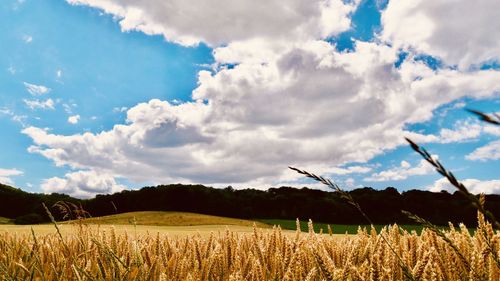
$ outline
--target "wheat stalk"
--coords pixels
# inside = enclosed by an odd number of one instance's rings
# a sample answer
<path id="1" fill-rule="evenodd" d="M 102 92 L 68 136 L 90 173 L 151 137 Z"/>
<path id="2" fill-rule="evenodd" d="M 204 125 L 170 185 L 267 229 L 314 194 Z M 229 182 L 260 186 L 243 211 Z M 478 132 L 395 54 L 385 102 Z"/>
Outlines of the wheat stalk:
<path id="1" fill-rule="evenodd" d="M 360 205 L 354 200 L 350 194 L 342 189 L 336 184 L 331 181 L 331 180 L 297 168 L 289 166 L 290 169 L 315 180 L 331 188 L 341 195 L 339 197 L 344 198 L 347 202 L 355 207 L 369 223 L 374 229 L 374 225 L 372 221 L 368 216 L 362 209 Z M 380 233 L 380 236 L 390 249 L 395 256 L 397 257 L 398 263 L 402 270 L 405 276 L 409 280 L 416 280 L 411 271 L 404 262 L 400 256 L 382 233 Z"/>
<path id="2" fill-rule="evenodd" d="M 471 194 L 464 184 L 457 180 L 453 173 L 447 170 L 440 162 L 440 161 L 431 156 L 431 155 L 425 148 L 421 147 L 414 142 L 410 138 L 405 138 L 412 148 L 414 150 L 418 153 L 429 163 L 434 166 L 437 172 L 446 178 L 447 178 L 450 183 L 457 188 L 458 191 L 463 194 L 476 209 L 484 215 L 487 219 L 491 221 L 495 229 L 500 229 L 500 223 L 496 219 L 493 214 L 484 208 L 480 201 L 475 195 Z"/>

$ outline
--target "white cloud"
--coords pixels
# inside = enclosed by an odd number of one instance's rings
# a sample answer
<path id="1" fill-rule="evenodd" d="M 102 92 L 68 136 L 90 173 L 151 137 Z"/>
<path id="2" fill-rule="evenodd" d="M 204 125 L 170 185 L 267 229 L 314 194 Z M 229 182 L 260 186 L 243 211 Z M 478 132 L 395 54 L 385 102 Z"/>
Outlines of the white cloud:
<path id="1" fill-rule="evenodd" d="M 450 143 L 463 142 L 475 140 L 484 132 L 484 126 L 476 122 L 473 123 L 465 121 L 457 121 L 455 124 L 453 129 L 444 128 L 439 131 L 439 135 L 432 135 L 434 134 L 425 135 L 417 133 L 409 132 L 406 133 L 407 137 L 416 142 L 421 143 L 425 143 L 429 142 L 436 143 Z"/>
<path id="2" fill-rule="evenodd" d="M 11 120 L 20 124 L 21 124 L 22 127 L 26 127 L 27 126 L 26 121 L 27 117 L 28 119 L 27 115 L 15 115 L 15 114 L 11 116 Z"/>
<path id="3" fill-rule="evenodd" d="M 500 136 L 500 127 L 493 125 L 478 122 L 478 121 L 473 122 L 465 121 L 457 121 L 455 124 L 453 129 L 446 129 L 448 128 L 441 129 L 439 135 L 435 135 L 431 134 L 427 135 L 411 132 L 406 132 L 406 136 L 418 143 L 442 143 L 463 142 L 476 140 L 483 134 L 487 134 L 495 136 Z M 471 153 L 464 157 L 469 160 L 474 160 L 483 161 L 500 159 L 500 141 L 493 141 L 482 147 L 476 149 Z"/>
<path id="4" fill-rule="evenodd" d="M 366 166 L 351 166 L 346 168 L 336 167 L 328 169 L 328 172 L 332 174 L 339 175 L 344 175 L 356 173 L 367 173 L 373 170 L 371 169 L 373 168 Z"/>
<path id="5" fill-rule="evenodd" d="M 366 181 L 380 182 L 387 181 L 393 181 L 402 180 L 406 179 L 411 176 L 422 175 L 426 175 L 434 172 L 434 168 L 428 163 L 424 160 L 421 160 L 418 166 L 412 168 L 411 164 L 406 161 L 402 161 L 399 168 L 397 167 L 377 173 L 372 174 L 371 176 L 364 179 Z"/>
<path id="6" fill-rule="evenodd" d="M 496 160 L 500 159 L 500 140 L 499 140 L 488 143 L 487 145 L 480 147 L 476 149 L 471 153 L 467 155 L 466 154 L 466 159 L 471 160 L 485 161 L 490 160 Z"/>
<path id="7" fill-rule="evenodd" d="M 439 138 L 441 143 L 446 143 L 461 142 L 466 140 L 477 139 L 480 135 L 482 130 L 482 126 L 478 124 L 463 123 L 461 124 L 455 125 L 456 129 L 441 129 Z"/>
<path id="8" fill-rule="evenodd" d="M 60 79 L 61 78 L 63 73 L 62 70 L 58 70 L 57 69 L 56 74 L 57 79 Z"/>
<path id="9" fill-rule="evenodd" d="M 67 122 L 68 120 L 68 123 L 72 124 L 76 124 L 78 123 L 80 119 L 80 115 L 72 115 L 74 116 L 69 116 Z"/>
<path id="10" fill-rule="evenodd" d="M 28 44 L 32 42 L 33 41 L 33 37 L 29 35 L 23 35 L 23 36 L 22 38 L 24 42 Z"/>
<path id="11" fill-rule="evenodd" d="M 315 0 L 267 1 L 258 5 L 249 0 L 195 1 L 168 0 L 164 1 L 68 0 L 73 4 L 83 4 L 100 8 L 117 17 L 123 30 L 139 30 L 147 34 L 160 34 L 170 41 L 189 46 L 201 42 L 213 47 L 214 63 L 212 71 L 199 71 L 197 88 L 192 93 L 193 102 L 171 103 L 154 99 L 127 109 L 127 123 L 116 125 L 108 131 L 63 136 L 33 126 L 22 130 L 35 142 L 28 151 L 43 155 L 59 166 L 96 171 L 136 181 L 165 182 L 193 182 L 217 185 L 243 184 L 255 187 L 281 182 L 290 182 L 302 177 L 286 168 L 290 165 L 305 169 L 320 168 L 321 174 L 354 173 L 341 165 L 353 162 L 363 163 L 388 150 L 404 144 L 405 125 L 431 120 L 435 108 L 464 97 L 479 99 L 495 97 L 500 93 L 500 72 L 492 70 L 464 72 L 459 69 L 446 69 L 435 71 L 410 56 L 398 68 L 394 67 L 400 49 L 375 42 L 356 42 L 355 52 L 340 53 L 323 38 L 348 29 L 350 25 L 349 16 L 359 1 L 352 5 L 339 1 Z M 428 138 L 444 137 L 448 142 L 461 141 L 460 132 L 469 134 L 467 140 L 475 138 L 472 132 L 453 129 Z M 408 175 L 421 173 L 418 167 L 401 167 Z M 228 63 L 235 65 L 231 68 L 225 67 Z"/>
<path id="12" fill-rule="evenodd" d="M 355 187 L 355 180 L 353 178 L 349 178 L 345 180 L 344 183 L 347 188 L 352 189 Z"/>
<path id="13" fill-rule="evenodd" d="M 79 171 L 77 172 L 67 173 L 64 178 L 55 177 L 44 180 L 41 186 L 42 190 L 46 193 L 64 193 L 79 198 L 89 198 L 97 194 L 107 194 L 121 191 L 121 190 L 125 189 L 125 186 L 118 184 L 113 176 L 93 171 Z"/>
<path id="14" fill-rule="evenodd" d="M 38 109 L 49 109 L 54 110 L 55 102 L 50 98 L 44 101 L 36 99 L 32 100 L 23 99 L 23 101 L 26 105 L 28 107 L 33 110 Z"/>
<path id="15" fill-rule="evenodd" d="M 19 123 L 24 127 L 26 126 L 25 119 L 26 121 L 27 117 L 26 115 L 19 115 L 14 113 L 11 109 L 5 108 L 0 108 L 0 114 L 9 116 L 11 119 L 11 120 Z"/>
<path id="16" fill-rule="evenodd" d="M 8 72 L 13 75 L 17 72 L 16 68 L 14 66 L 10 65 L 7 69 Z"/>
<path id="17" fill-rule="evenodd" d="M 500 194 L 500 180 L 489 180 L 483 181 L 476 179 L 466 179 L 461 181 L 467 188 L 471 193 L 476 194 L 482 193 L 487 194 Z M 428 190 L 435 192 L 439 192 L 443 190 L 453 193 L 458 190 L 454 186 L 450 184 L 446 178 L 442 178 L 438 180 L 432 185 L 427 187 Z"/>
<path id="18" fill-rule="evenodd" d="M 472 141 L 476 140 L 483 134 L 500 135 L 500 128 L 494 126 L 481 123 L 477 121 L 471 122 L 467 120 L 461 120 L 454 123 L 453 129 L 444 128 L 440 130 L 438 135 L 432 134 L 423 134 L 412 132 L 406 132 L 406 136 L 412 140 L 418 143 L 452 143 Z"/>
<path id="19" fill-rule="evenodd" d="M 128 109 L 127 107 L 115 107 L 114 109 L 113 107 L 113 112 L 118 113 L 126 112 Z"/>
<path id="20" fill-rule="evenodd" d="M 489 125 L 485 125 L 483 129 L 484 133 L 489 134 L 495 136 L 500 136 L 500 126 L 496 125 L 492 125 L 488 124 Z"/>
<path id="21" fill-rule="evenodd" d="M 76 104 L 72 104 L 64 103 L 62 104 L 64 111 L 68 114 L 72 114 L 73 112 L 73 108 L 77 107 Z"/>
<path id="22" fill-rule="evenodd" d="M 0 183 L 13 186 L 14 185 L 14 181 L 10 177 L 23 175 L 23 172 L 19 170 L 15 169 L 1 169 L 0 167 Z"/>
<path id="23" fill-rule="evenodd" d="M 475 2 L 466 0 L 444 1 L 433 1 L 415 0 L 413 1 L 389 1 L 387 8 L 382 15 L 383 30 L 381 35 L 382 39 L 390 42 L 396 47 L 401 47 L 410 51 L 414 50 L 420 53 L 426 53 L 443 59 L 446 63 L 460 66 L 460 68 L 465 69 L 472 64 L 477 64 L 487 61 L 500 61 L 500 22 L 497 17 L 500 9 L 500 2 L 496 0 L 483 0 L 480 5 Z"/>
<path id="24" fill-rule="evenodd" d="M 32 95 L 37 96 L 43 95 L 48 93 L 52 90 L 51 89 L 45 86 L 41 85 L 29 84 L 31 83 L 24 82 L 24 86 L 25 86 L 27 91 Z"/>
<path id="25" fill-rule="evenodd" d="M 133 0 L 66 0 L 72 4 L 81 4 L 99 8 L 119 18 L 122 31 L 138 30 L 150 35 L 155 34 L 163 35 L 167 40 L 188 46 L 204 42 L 211 46 L 219 46 L 227 43 L 258 38 L 265 38 L 273 40 L 278 40 L 294 38 L 298 40 L 305 38 L 323 38 L 347 30 L 350 26 L 349 14 L 354 10 L 357 3 L 347 4 L 340 0 L 292 0 L 286 1 L 270 0 L 257 4 L 253 1 L 247 0 L 221 0 L 216 2 L 208 0 L 163 0 L 159 1 Z"/>
<path id="26" fill-rule="evenodd" d="M 421 66 L 418 62 L 406 61 L 399 70 L 393 67 L 397 51 L 374 43 L 358 43 L 354 53 L 339 53 L 330 45 L 321 41 L 311 41 L 270 59 L 266 64 L 244 62 L 231 69 L 222 69 L 214 74 L 203 70 L 199 76 L 199 86 L 193 93 L 194 102 L 173 105 L 165 101 L 153 100 L 133 107 L 127 111 L 127 123 L 97 134 L 88 133 L 66 136 L 54 134 L 32 127 L 22 131 L 34 140 L 35 145 L 30 148 L 31 152 L 40 153 L 60 166 L 66 165 L 80 169 L 95 169 L 136 181 L 170 182 L 175 181 L 215 184 L 241 184 L 258 183 L 266 185 L 301 178 L 287 171 L 287 166 L 292 165 L 306 169 L 328 163 L 322 174 L 338 172 L 338 166 L 349 162 L 365 162 L 387 150 L 404 144 L 404 128 L 406 124 L 429 120 L 435 108 L 466 96 L 475 98 L 490 97 L 500 90 L 500 73 L 493 71 L 483 71 L 465 74 L 455 70 L 432 71 L 420 79 L 409 79 Z"/>

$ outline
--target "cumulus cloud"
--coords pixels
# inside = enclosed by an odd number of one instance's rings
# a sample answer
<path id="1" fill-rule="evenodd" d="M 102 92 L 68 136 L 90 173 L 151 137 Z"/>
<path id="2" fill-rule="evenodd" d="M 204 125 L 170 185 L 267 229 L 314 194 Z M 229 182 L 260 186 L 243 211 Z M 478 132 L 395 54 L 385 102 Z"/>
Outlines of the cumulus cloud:
<path id="1" fill-rule="evenodd" d="M 500 126 L 496 125 L 491 125 L 489 124 L 485 126 L 484 127 L 483 129 L 484 133 L 489 134 L 495 136 L 500 136 Z"/>
<path id="2" fill-rule="evenodd" d="M 476 149 L 472 152 L 470 154 L 466 155 L 466 159 L 471 160 L 485 161 L 490 160 L 496 160 L 500 159 L 500 140 L 499 140 L 488 143 L 487 145 L 480 147 Z"/>
<path id="3" fill-rule="evenodd" d="M 364 179 L 366 181 L 380 182 L 387 181 L 393 181 L 402 180 L 406 179 L 411 176 L 422 175 L 426 175 L 434 172 L 434 168 L 428 163 L 424 160 L 421 160 L 417 166 L 413 167 L 406 161 L 402 161 L 399 167 L 397 167 L 377 173 L 372 174 L 371 176 Z"/>
<path id="4" fill-rule="evenodd" d="M 491 96 L 500 90 L 500 73 L 493 71 L 481 71 L 473 73 L 464 73 L 455 70 L 431 71 L 419 79 L 410 78 L 422 73 L 418 69 L 426 66 L 414 61 L 406 61 L 397 70 L 393 65 L 397 58 L 397 51 L 389 47 L 371 43 L 357 42 L 355 53 L 339 53 L 328 43 L 321 41 L 310 41 L 271 59 L 267 64 L 242 63 L 231 69 L 222 69 L 214 74 L 203 70 L 199 75 L 199 86 L 193 93 L 193 101 L 176 105 L 156 99 L 133 107 L 127 111 L 127 123 L 97 134 L 87 133 L 67 136 L 52 134 L 33 126 L 22 131 L 33 139 L 34 144 L 29 151 L 39 153 L 52 160 L 58 165 L 68 165 L 74 168 L 100 170 L 137 181 L 148 180 L 159 182 L 174 181 L 229 184 L 256 182 L 264 184 L 293 179 L 286 169 L 289 164 L 304 168 L 313 167 L 326 162 L 331 169 L 324 173 L 334 173 L 339 165 L 352 162 L 366 162 L 384 151 L 402 145 L 405 124 L 430 120 L 432 111 L 441 105 L 465 96 L 478 98 Z"/>
<path id="5" fill-rule="evenodd" d="M 451 143 L 464 142 L 476 140 L 483 134 L 494 134 L 497 132 L 489 128 L 492 126 L 486 125 L 486 126 L 477 122 L 472 122 L 461 120 L 454 123 L 453 129 L 445 128 L 440 129 L 439 134 L 423 134 L 412 132 L 407 132 L 405 135 L 414 141 L 420 143 Z"/>
<path id="6" fill-rule="evenodd" d="M 23 101 L 26 105 L 28 107 L 33 110 L 38 109 L 49 109 L 54 110 L 54 108 L 55 102 L 50 98 L 43 101 L 44 100 L 32 99 L 34 100 L 23 99 Z"/>
<path id="7" fill-rule="evenodd" d="M 0 183 L 7 185 L 14 185 L 14 181 L 10 177 L 23 175 L 23 172 L 19 170 L 15 169 L 1 169 L 0 167 Z"/>
<path id="8" fill-rule="evenodd" d="M 346 3 L 340 0 L 291 0 L 287 1 L 269 0 L 257 5 L 254 1 L 246 0 L 224 0 L 220 1 L 200 0 L 163 0 L 159 1 L 133 0 L 66 0 L 72 4 L 87 5 L 98 8 L 117 17 L 123 31 L 138 30 L 150 35 L 155 34 L 161 34 L 169 41 L 189 46 L 203 42 L 211 46 L 217 46 L 236 41 L 243 41 L 255 38 L 268 38 L 274 40 L 296 38 L 296 39 L 326 37 L 347 30 L 350 26 L 349 14 L 355 9 L 358 1 Z"/>
<path id="9" fill-rule="evenodd" d="M 487 180 L 483 181 L 476 179 L 466 179 L 461 181 L 467 188 L 471 193 L 477 194 L 481 193 L 488 194 L 500 194 L 500 180 Z M 435 192 L 439 192 L 445 190 L 451 193 L 455 192 L 457 190 L 454 186 L 449 183 L 447 179 L 443 178 L 438 180 L 432 185 L 427 187 L 428 190 Z"/>
<path id="10" fill-rule="evenodd" d="M 197 86 L 190 102 L 172 103 L 154 99 L 127 109 L 127 121 L 103 132 L 62 135 L 32 126 L 23 130 L 35 143 L 28 149 L 53 161 L 56 165 L 95 171 L 136 181 L 147 181 L 160 183 L 176 181 L 212 184 L 244 184 L 256 187 L 281 182 L 291 182 L 301 177 L 286 168 L 291 164 L 305 169 L 320 167 L 321 174 L 345 174 L 371 172 L 366 168 L 338 168 L 347 163 L 356 162 L 363 163 L 384 152 L 404 144 L 405 127 L 409 124 L 431 120 L 434 109 L 463 97 L 479 98 L 496 97 L 500 91 L 500 71 L 486 70 L 465 72 L 460 69 L 434 70 L 410 56 L 398 68 L 394 67 L 401 46 L 415 48 L 397 38 L 402 37 L 390 29 L 391 7 L 385 12 L 383 40 L 397 43 L 388 45 L 378 42 L 356 42 L 354 52 L 338 52 L 333 45 L 322 39 L 350 28 L 349 15 L 360 1 L 318 0 L 267 1 L 260 6 L 249 0 L 228 1 L 193 1 L 67 0 L 73 4 L 81 4 L 99 8 L 117 17 L 123 30 L 139 30 L 147 34 L 160 34 L 170 41 L 185 45 L 193 45 L 202 42 L 212 47 L 215 63 L 212 71 L 199 71 Z M 477 130 L 470 124 L 464 124 L 464 129 L 443 129 L 437 136 L 423 136 L 429 139 L 444 138 L 448 143 L 473 139 Z M 408 175 L 422 173 L 423 167 L 399 167 Z"/>
<path id="11" fill-rule="evenodd" d="M 74 116 L 69 116 L 67 121 L 69 122 L 67 123 L 73 124 L 73 125 L 78 123 L 80 119 L 80 115 L 72 115 Z"/>
<path id="12" fill-rule="evenodd" d="M 391 42 L 394 46 L 435 56 L 440 58 L 448 64 L 457 65 L 464 70 L 474 64 L 478 64 L 489 61 L 500 61 L 500 55 L 500 21 L 498 21 L 498 10 L 500 10 L 500 2 L 495 0 L 483 0 L 479 6 L 477 3 L 465 0 L 449 1 L 432 1 L 417 0 L 413 1 L 389 1 L 388 5 L 382 16 L 383 30 L 380 37 L 384 40 Z"/>
<path id="13" fill-rule="evenodd" d="M 79 198 L 89 198 L 97 194 L 107 194 L 121 191 L 121 190 L 125 189 L 125 186 L 118 184 L 113 176 L 93 171 L 79 171 L 65 174 L 64 178 L 54 177 L 44 180 L 41 186 L 42 190 L 46 193 L 62 193 Z"/>
<path id="14" fill-rule="evenodd" d="M 50 92 L 51 90 L 51 89 L 45 86 L 41 85 L 30 84 L 30 83 L 25 82 L 23 83 L 26 89 L 31 95 L 38 96 L 46 94 Z"/>
<path id="15" fill-rule="evenodd" d="M 362 174 L 360 173 L 367 173 L 371 171 L 372 169 L 371 167 L 365 166 L 352 166 L 345 168 L 337 167 L 331 168 L 328 170 L 331 174 L 340 175 L 344 175 L 356 173 Z"/>
<path id="16" fill-rule="evenodd" d="M 406 132 L 405 136 L 418 143 L 458 143 L 463 142 L 474 141 L 478 140 L 480 136 L 485 134 L 489 135 L 500 136 L 500 128 L 497 126 L 487 124 L 476 121 L 471 122 L 468 120 L 460 120 L 454 123 L 453 128 L 444 128 L 440 129 L 439 134 L 422 134 L 414 132 Z"/>

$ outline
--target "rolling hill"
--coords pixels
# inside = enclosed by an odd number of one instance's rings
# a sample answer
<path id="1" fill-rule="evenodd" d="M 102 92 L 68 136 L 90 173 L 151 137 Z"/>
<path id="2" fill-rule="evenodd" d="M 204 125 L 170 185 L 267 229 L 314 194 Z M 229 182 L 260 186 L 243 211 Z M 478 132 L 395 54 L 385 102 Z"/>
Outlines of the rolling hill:
<path id="1" fill-rule="evenodd" d="M 185 212 L 144 211 L 140 212 L 131 212 L 105 216 L 85 219 L 83 223 L 98 224 L 129 225 L 133 224 L 140 225 L 167 226 L 185 226 L 208 225 L 228 225 L 249 226 L 253 226 L 254 222 L 259 227 L 270 227 L 269 225 L 261 222 L 256 222 L 249 220 L 238 219 L 193 213 Z"/>

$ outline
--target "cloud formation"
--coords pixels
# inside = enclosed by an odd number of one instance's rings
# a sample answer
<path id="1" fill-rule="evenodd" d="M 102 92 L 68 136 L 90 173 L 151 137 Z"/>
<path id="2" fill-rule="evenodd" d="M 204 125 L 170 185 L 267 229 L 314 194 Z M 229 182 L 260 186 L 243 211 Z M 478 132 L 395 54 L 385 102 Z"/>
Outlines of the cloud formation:
<path id="1" fill-rule="evenodd" d="M 253 1 L 247 0 L 223 0 L 214 2 L 209 0 L 156 0 L 152 1 L 140 0 L 66 0 L 71 4 L 87 5 L 101 9 L 118 18 L 122 31 L 138 30 L 150 35 L 156 34 L 163 35 L 168 41 L 175 42 L 188 47 L 203 42 L 211 46 L 218 46 L 236 41 L 243 41 L 254 38 L 281 39 L 288 40 L 292 38 L 300 39 L 307 38 L 323 38 L 347 30 L 350 26 L 349 14 L 354 10 L 358 1 L 350 4 L 339 0 L 291 0 L 287 1 L 271 0 L 257 4 Z"/>
<path id="2" fill-rule="evenodd" d="M 92 197 L 96 194 L 107 194 L 121 191 L 126 187 L 115 182 L 114 177 L 106 174 L 98 173 L 94 171 L 79 171 L 77 172 L 67 173 L 64 178 L 55 177 L 44 180 L 41 186 L 42 190 L 46 193 L 62 193 L 79 198 L 88 198 Z"/>
<path id="3" fill-rule="evenodd" d="M 67 122 L 74 125 L 78 123 L 80 119 L 80 115 L 71 115 L 73 116 L 69 116 L 67 121 L 69 121 Z"/>
<path id="4" fill-rule="evenodd" d="M 47 109 L 54 110 L 55 108 L 54 109 L 55 102 L 50 98 L 45 100 L 33 99 L 34 100 L 23 99 L 23 101 L 27 107 L 33 110 L 38 109 Z"/>
<path id="5" fill-rule="evenodd" d="M 378 182 L 404 180 L 411 176 L 422 175 L 426 175 L 434 172 L 434 168 L 428 163 L 424 160 L 421 160 L 418 166 L 412 167 L 411 164 L 406 161 L 402 161 L 399 168 L 397 167 L 377 173 L 372 174 L 371 176 L 364 179 L 365 181 Z"/>
<path id="6" fill-rule="evenodd" d="M 471 160 L 483 161 L 492 160 L 496 160 L 500 159 L 500 140 L 499 140 L 488 143 L 487 145 L 480 147 L 476 149 L 472 152 L 470 154 L 466 155 L 466 159 Z"/>
<path id="7" fill-rule="evenodd" d="M 434 109 L 443 104 L 465 96 L 476 97 L 488 97 L 500 90 L 500 73 L 493 71 L 466 73 L 453 70 L 430 71 L 420 79 L 411 78 L 421 75 L 424 65 L 415 61 L 405 61 L 398 70 L 393 65 L 397 58 L 396 51 L 387 46 L 358 42 L 354 53 L 339 53 L 330 44 L 320 41 L 311 41 L 286 53 L 265 64 L 242 63 L 231 69 L 222 69 L 214 74 L 204 71 L 200 72 L 198 88 L 192 93 L 194 101 L 175 105 L 159 100 L 152 100 L 128 109 L 127 123 L 97 134 L 88 133 L 66 136 L 51 134 L 33 126 L 22 131 L 32 138 L 35 144 L 29 150 L 43 155 L 61 166 L 66 165 L 79 169 L 93 169 L 138 181 L 147 180 L 158 182 L 174 181 L 229 184 L 257 181 L 270 184 L 289 178 L 286 166 L 295 165 L 305 168 L 327 162 L 332 167 L 351 162 L 366 162 L 385 150 L 394 148 L 404 143 L 405 124 L 430 120 Z"/>
<path id="8" fill-rule="evenodd" d="M 500 136 L 500 128 L 496 126 L 485 124 L 478 121 L 471 122 L 468 120 L 460 120 L 454 123 L 453 129 L 445 128 L 440 129 L 439 134 L 423 134 L 411 132 L 406 133 L 406 136 L 416 142 L 421 143 L 440 143 L 444 144 L 449 143 L 457 143 L 473 141 L 477 140 L 482 134 L 487 134 L 496 136 Z"/>
<path id="9" fill-rule="evenodd" d="M 68 166 L 90 172 L 97 171 L 111 177 L 125 177 L 133 181 L 149 181 L 160 183 L 176 181 L 212 184 L 275 184 L 297 180 L 300 176 L 289 171 L 286 166 L 322 167 L 325 174 L 345 174 L 369 171 L 337 167 L 347 163 L 365 162 L 384 152 L 404 144 L 403 135 L 419 137 L 427 142 L 456 142 L 475 139 L 483 130 L 475 124 L 464 123 L 454 130 L 444 129 L 437 135 L 411 134 L 405 130 L 406 125 L 431 120 L 435 108 L 463 97 L 479 98 L 498 97 L 500 90 L 500 72 L 493 70 L 464 71 L 469 65 L 498 58 L 498 43 L 487 43 L 483 49 L 477 47 L 482 36 L 470 37 L 471 44 L 458 46 L 456 52 L 447 51 L 448 43 L 436 39 L 440 34 L 455 30 L 442 20 L 451 19 L 455 22 L 463 19 L 435 16 L 444 4 L 404 3 L 390 2 L 383 18 L 383 31 L 375 42 L 356 42 L 353 52 L 340 52 L 324 39 L 351 28 L 349 16 L 360 1 L 347 4 L 339 0 L 318 0 L 267 1 L 262 6 L 248 0 L 200 1 L 194 1 L 68 0 L 69 3 L 95 6 L 117 17 L 123 30 L 138 30 L 148 34 L 161 34 L 169 41 L 188 46 L 203 43 L 213 47 L 214 65 L 212 71 L 199 71 L 197 88 L 192 92 L 192 102 L 172 103 L 155 99 L 128 108 L 126 122 L 104 132 L 63 135 L 32 126 L 22 131 L 35 142 L 28 151 L 43 155 L 59 166 Z M 461 67 L 434 70 L 415 58 L 415 50 L 440 57 L 449 64 L 459 64 Z M 405 165 L 396 169 L 406 177 L 427 172 L 424 166 L 410 167 Z M 375 180 L 395 179 L 395 175 L 388 171 L 372 175 Z M 399 66 L 395 67 L 401 47 L 411 53 Z M 464 30 L 465 36 L 473 32 L 483 34 L 482 30 L 473 24 Z M 68 179 L 53 179 L 52 186 L 67 186 Z M 71 183 L 71 192 L 78 193 L 79 185 Z M 472 19 L 480 25 L 490 18 L 487 13 L 486 19 Z M 450 39 L 454 43 L 462 43 L 464 36 Z M 412 7 L 417 10 L 415 18 L 408 13 Z M 428 24 L 413 24 L 417 19 Z"/>
<path id="10" fill-rule="evenodd" d="M 476 194 L 484 193 L 485 194 L 500 194 L 500 180 L 488 180 L 484 181 L 476 179 L 466 179 L 461 181 L 467 188 L 471 193 Z M 435 192 L 439 192 L 443 190 L 453 193 L 457 190 L 454 186 L 450 184 L 446 178 L 442 178 L 438 180 L 433 184 L 426 189 Z"/>
<path id="11" fill-rule="evenodd" d="M 439 58 L 449 65 L 457 65 L 462 69 L 466 69 L 472 65 L 478 65 L 485 62 L 500 61 L 500 22 L 497 16 L 500 9 L 500 2 L 495 0 L 483 0 L 479 6 L 477 3 L 465 0 L 449 1 L 434 1 L 416 0 L 414 1 L 389 1 L 388 5 L 382 16 L 383 30 L 381 34 L 381 39 L 390 42 L 396 47 L 431 55 Z"/>
<path id="12" fill-rule="evenodd" d="M 46 94 L 50 92 L 51 90 L 51 89 L 45 86 L 41 85 L 30 84 L 30 83 L 25 82 L 23 83 L 26 89 L 30 94 L 34 96 L 38 96 Z"/>
<path id="13" fill-rule="evenodd" d="M 13 186 L 14 185 L 14 181 L 11 178 L 14 176 L 18 176 L 23 175 L 23 171 L 22 171 L 15 169 L 1 169 L 0 167 L 0 183 L 7 185 Z"/>

